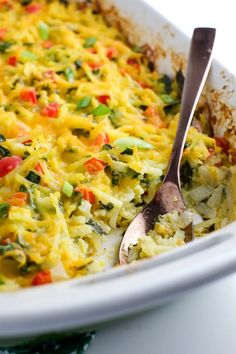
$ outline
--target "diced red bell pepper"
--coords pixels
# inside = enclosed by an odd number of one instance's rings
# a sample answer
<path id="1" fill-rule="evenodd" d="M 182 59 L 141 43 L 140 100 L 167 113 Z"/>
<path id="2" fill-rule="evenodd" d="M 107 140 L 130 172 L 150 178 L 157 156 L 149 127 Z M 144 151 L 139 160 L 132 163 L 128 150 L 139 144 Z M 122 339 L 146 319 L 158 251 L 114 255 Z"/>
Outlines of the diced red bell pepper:
<path id="1" fill-rule="evenodd" d="M 91 62 L 87 62 L 87 63 L 90 67 L 92 70 L 100 69 L 102 65 L 101 63 Z"/>
<path id="2" fill-rule="evenodd" d="M 107 101 L 111 98 L 110 97 L 109 95 L 99 95 L 101 96 L 97 96 L 98 101 L 103 104 L 107 105 Z"/>
<path id="3" fill-rule="evenodd" d="M 0 160 L 0 177 L 3 177 L 9 173 L 20 165 L 22 161 L 22 158 L 18 156 L 13 156 L 9 157 L 6 157 Z"/>
<path id="4" fill-rule="evenodd" d="M 57 117 L 59 112 L 60 104 L 56 103 L 50 103 L 42 109 L 41 114 L 44 116 L 46 116 L 50 118 L 55 118 Z"/>
<path id="5" fill-rule="evenodd" d="M 35 13 L 41 10 L 42 6 L 39 4 L 35 3 L 33 4 L 29 4 L 29 5 L 25 7 L 25 10 L 29 13 Z"/>
<path id="6" fill-rule="evenodd" d="M 35 167 L 35 170 L 39 172 L 39 173 L 44 175 L 44 172 L 42 167 L 40 163 L 37 163 Z"/>
<path id="7" fill-rule="evenodd" d="M 98 135 L 92 143 L 92 145 L 100 146 L 100 147 L 104 145 L 109 143 L 110 140 L 108 134 L 106 132 L 102 132 L 99 134 Z"/>
<path id="8" fill-rule="evenodd" d="M 107 48 L 107 50 L 106 54 L 107 58 L 111 59 L 110 60 L 116 57 L 117 56 L 117 52 L 116 48 L 112 47 L 111 47 Z"/>
<path id="9" fill-rule="evenodd" d="M 215 138 L 216 144 L 217 146 L 221 147 L 224 153 L 227 154 L 228 154 L 229 150 L 229 143 L 225 138 L 221 137 L 217 137 Z"/>
<path id="10" fill-rule="evenodd" d="M 37 97 L 35 89 L 31 88 L 33 89 L 29 89 L 21 91 L 20 96 L 20 98 L 24 101 L 34 104 L 38 103 L 37 102 Z"/>
<path id="11" fill-rule="evenodd" d="M 106 165 L 106 163 L 102 160 L 96 158 L 92 158 L 87 161 L 86 161 L 84 165 L 87 172 L 89 172 L 91 174 L 96 174 L 104 169 Z"/>
<path id="12" fill-rule="evenodd" d="M 93 192 L 91 191 L 86 187 L 79 187 L 75 188 L 76 193 L 77 192 L 80 192 L 82 194 L 82 198 L 85 200 L 87 200 L 90 204 L 94 204 L 96 202 L 96 198 Z"/>
<path id="13" fill-rule="evenodd" d="M 12 56 L 8 58 L 7 63 L 7 64 L 15 67 L 17 64 L 18 60 L 16 56 Z"/>
<path id="14" fill-rule="evenodd" d="M 132 66 L 135 67 L 139 72 L 140 68 L 140 65 L 137 60 L 136 58 L 130 58 L 127 60 L 127 64 Z"/>
<path id="15" fill-rule="evenodd" d="M 42 47 L 46 49 L 50 49 L 53 45 L 53 42 L 48 40 L 42 42 Z"/>
<path id="16" fill-rule="evenodd" d="M 45 270 L 45 271 L 38 272 L 34 277 L 31 284 L 34 286 L 42 285 L 52 283 L 52 279 L 51 274 L 49 270 Z"/>
<path id="17" fill-rule="evenodd" d="M 25 205 L 26 205 L 28 198 L 28 193 L 22 192 L 18 192 L 16 193 L 6 201 L 12 206 L 17 206 L 21 207 Z"/>
<path id="18" fill-rule="evenodd" d="M 3 40 L 5 37 L 7 30 L 6 28 L 0 28 L 0 40 Z"/>

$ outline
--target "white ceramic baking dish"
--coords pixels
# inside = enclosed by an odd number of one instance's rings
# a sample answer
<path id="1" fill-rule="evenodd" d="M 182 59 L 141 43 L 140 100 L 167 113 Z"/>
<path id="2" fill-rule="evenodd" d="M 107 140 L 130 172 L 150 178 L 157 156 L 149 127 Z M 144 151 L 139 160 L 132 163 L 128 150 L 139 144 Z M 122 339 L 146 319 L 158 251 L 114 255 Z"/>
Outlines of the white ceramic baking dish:
<path id="1" fill-rule="evenodd" d="M 152 259 L 143 261 L 127 266 L 117 267 L 100 274 L 70 281 L 8 293 L 0 293 L 0 344 L 13 343 L 13 340 L 60 331 L 66 332 L 75 329 L 95 328 L 98 324 L 154 306 L 170 299 L 178 294 L 231 273 L 236 270 L 236 223 L 232 223 L 223 229 L 203 238 L 171 252 Z M 185 67 L 185 59 L 190 40 L 157 12 L 150 7 L 142 0 L 100 0 L 101 6 L 107 17 L 120 26 L 127 35 L 130 41 L 137 44 L 148 44 L 154 49 L 158 68 L 162 72 L 170 74 L 181 66 Z M 236 86 L 234 77 L 218 63 L 214 61 L 208 81 L 207 97 L 214 117 L 214 131 L 216 135 L 222 135 L 226 129 L 231 131 L 230 140 L 233 144 L 236 135 L 231 127 L 236 125 L 234 111 L 236 96 L 233 91 Z"/>

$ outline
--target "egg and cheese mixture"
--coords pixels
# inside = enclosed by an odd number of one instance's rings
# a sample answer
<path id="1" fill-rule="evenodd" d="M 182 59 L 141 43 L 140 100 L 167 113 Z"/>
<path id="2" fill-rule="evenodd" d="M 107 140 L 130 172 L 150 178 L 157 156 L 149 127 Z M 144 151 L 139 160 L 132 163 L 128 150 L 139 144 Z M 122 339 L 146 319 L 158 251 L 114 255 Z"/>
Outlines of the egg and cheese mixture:
<path id="1" fill-rule="evenodd" d="M 108 25 L 96 7 L 90 2 L 70 5 L 65 1 L 0 0 L 0 289 L 11 289 L 33 285 L 38 285 L 80 276 L 99 271 L 106 267 L 105 257 L 112 257 L 112 264 L 116 264 L 119 243 L 122 234 L 135 216 L 152 198 L 165 173 L 178 121 L 179 106 L 184 78 L 180 70 L 174 78 L 156 73 L 153 63 L 145 56 L 145 47 L 130 46 L 118 30 Z M 200 236 L 223 226 L 235 218 L 233 198 L 234 168 L 227 165 L 228 144 L 223 138 L 215 139 L 203 133 L 209 129 L 204 109 L 200 108 L 196 113 L 195 126 L 190 128 L 182 160 L 181 177 L 184 196 L 191 211 L 197 212 L 199 220 L 195 228 L 195 235 Z M 176 228 L 178 216 L 174 214 L 166 216 L 148 236 L 142 237 L 133 251 L 136 259 L 150 257 L 184 244 L 184 235 Z M 115 239 L 112 254 L 105 245 Z"/>

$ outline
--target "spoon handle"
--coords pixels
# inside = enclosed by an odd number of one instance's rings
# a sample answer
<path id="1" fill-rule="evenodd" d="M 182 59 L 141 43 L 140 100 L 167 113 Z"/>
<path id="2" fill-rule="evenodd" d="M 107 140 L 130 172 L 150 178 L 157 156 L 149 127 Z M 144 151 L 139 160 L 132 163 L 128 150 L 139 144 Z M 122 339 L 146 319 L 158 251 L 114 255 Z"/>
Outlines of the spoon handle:
<path id="1" fill-rule="evenodd" d="M 182 96 L 180 116 L 177 130 L 165 179 L 163 182 L 170 181 L 176 184 L 180 187 L 180 177 L 179 175 L 181 158 L 189 127 L 191 123 L 195 109 L 208 74 L 210 68 L 212 57 L 212 50 L 216 32 L 214 28 L 196 28 L 193 33 L 191 44 L 187 69 L 187 73 Z"/>

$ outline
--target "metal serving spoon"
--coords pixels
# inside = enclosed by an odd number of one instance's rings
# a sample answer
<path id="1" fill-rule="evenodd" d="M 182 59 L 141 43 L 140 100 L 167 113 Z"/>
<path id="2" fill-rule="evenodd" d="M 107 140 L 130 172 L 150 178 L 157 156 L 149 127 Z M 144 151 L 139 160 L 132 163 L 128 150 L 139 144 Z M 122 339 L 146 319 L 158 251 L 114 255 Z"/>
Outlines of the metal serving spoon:
<path id="1" fill-rule="evenodd" d="M 198 101 L 208 74 L 210 68 L 212 57 L 212 50 L 216 32 L 214 28 L 196 28 L 193 33 L 188 61 L 187 72 L 183 90 L 180 115 L 178 126 L 171 154 L 167 171 L 164 179 L 161 185 L 151 202 L 145 206 L 141 212 L 136 216 L 127 229 L 122 240 L 119 252 L 119 260 L 120 264 L 126 264 L 130 246 L 137 244 L 138 239 L 154 227 L 156 221 L 159 215 L 163 215 L 170 212 L 177 211 L 182 212 L 187 209 L 181 193 L 180 184 L 180 163 L 187 134 Z M 185 242 L 193 241 L 193 224 L 191 223 L 185 228 Z"/>

